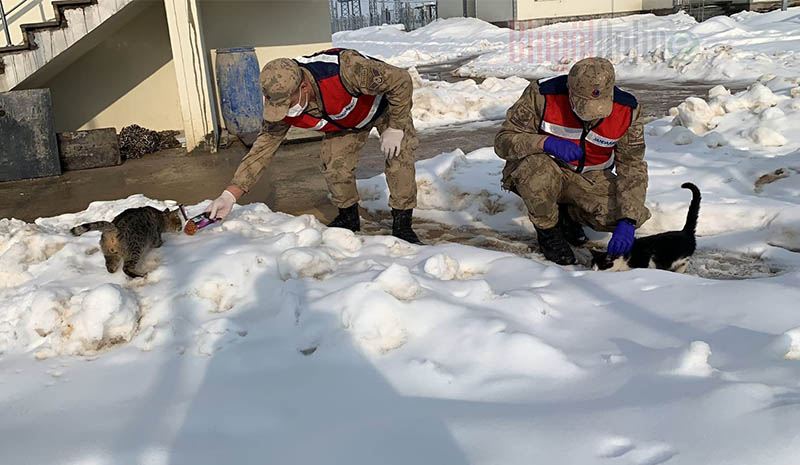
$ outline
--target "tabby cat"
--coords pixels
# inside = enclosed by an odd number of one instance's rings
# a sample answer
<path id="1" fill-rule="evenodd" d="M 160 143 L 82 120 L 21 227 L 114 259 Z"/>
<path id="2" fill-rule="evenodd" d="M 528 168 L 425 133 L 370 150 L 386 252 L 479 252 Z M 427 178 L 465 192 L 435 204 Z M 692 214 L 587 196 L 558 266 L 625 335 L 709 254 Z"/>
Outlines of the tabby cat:
<path id="1" fill-rule="evenodd" d="M 170 211 L 166 209 L 162 211 L 149 206 L 145 207 L 127 209 L 115 217 L 112 222 L 102 221 L 87 223 L 74 227 L 70 230 L 73 235 L 79 236 L 89 231 L 97 230 L 102 232 L 100 246 L 106 261 L 106 268 L 110 273 L 114 273 L 119 269 L 120 263 L 124 262 L 123 269 L 124 273 L 132 278 L 145 276 L 137 271 L 138 265 L 142 257 L 153 248 L 159 248 L 163 243 L 161 232 L 179 232 L 183 226 L 179 210 Z"/>
<path id="2" fill-rule="evenodd" d="M 605 252 L 591 251 L 593 256 L 592 267 L 596 271 L 624 271 L 636 268 L 654 268 L 682 273 L 686 271 L 690 257 L 694 254 L 696 247 L 695 233 L 699 211 L 701 196 L 699 189 L 694 184 L 686 182 L 681 187 L 692 191 L 693 196 L 688 210 L 686 222 L 682 230 L 666 232 L 646 237 L 636 238 L 630 252 L 624 256 L 612 257 Z"/>

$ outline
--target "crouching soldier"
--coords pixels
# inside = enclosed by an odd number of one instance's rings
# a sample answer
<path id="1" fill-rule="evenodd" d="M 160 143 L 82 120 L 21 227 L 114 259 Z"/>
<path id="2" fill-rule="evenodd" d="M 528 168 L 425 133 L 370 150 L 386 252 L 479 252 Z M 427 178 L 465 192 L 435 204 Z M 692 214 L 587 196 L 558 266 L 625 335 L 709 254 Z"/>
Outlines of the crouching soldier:
<path id="1" fill-rule="evenodd" d="M 587 58 L 576 63 L 568 74 L 539 80 L 528 87 L 517 102 L 508 110 L 506 119 L 495 139 L 495 152 L 507 162 L 503 172 L 503 187 L 517 194 L 523 199 L 537 233 L 537 241 L 545 258 L 562 265 L 575 264 L 575 257 L 569 245 L 578 246 L 588 241 L 582 225 L 601 231 L 614 232 L 607 248 L 610 255 L 617 256 L 629 252 L 633 243 L 635 229 L 649 219 L 650 213 L 644 204 L 648 180 L 643 126 L 639 119 L 640 109 L 634 96 L 615 87 L 615 74 L 613 66 L 607 59 Z"/>
<path id="2" fill-rule="evenodd" d="M 381 148 L 386 158 L 386 178 L 390 193 L 389 204 L 392 209 L 393 223 L 392 234 L 409 242 L 420 243 L 412 228 L 412 211 L 416 204 L 417 189 L 415 180 L 414 151 L 419 145 L 411 115 L 413 84 L 407 71 L 361 55 L 354 50 L 332 49 L 296 59 L 280 58 L 266 64 L 260 74 L 260 81 L 265 99 L 264 120 L 261 131 L 252 148 L 242 160 L 230 184 L 207 210 L 213 218 L 224 218 L 231 210 L 234 203 L 258 181 L 291 126 L 322 131 L 321 164 L 333 204 L 339 208 L 338 216 L 327 226 L 346 228 L 355 232 L 360 230 L 360 223 L 355 172 L 360 154 L 373 127 L 379 130 Z"/>

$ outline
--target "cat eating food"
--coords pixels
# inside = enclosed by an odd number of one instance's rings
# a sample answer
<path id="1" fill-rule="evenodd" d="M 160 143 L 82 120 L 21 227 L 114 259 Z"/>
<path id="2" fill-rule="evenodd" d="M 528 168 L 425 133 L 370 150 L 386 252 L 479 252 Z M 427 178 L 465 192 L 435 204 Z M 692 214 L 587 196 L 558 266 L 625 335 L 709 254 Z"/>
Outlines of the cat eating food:
<path id="1" fill-rule="evenodd" d="M 138 271 L 138 265 L 142 257 L 148 253 L 151 249 L 160 247 L 163 243 L 161 232 L 179 232 L 183 228 L 179 210 L 170 211 L 166 208 L 162 211 L 149 206 L 145 207 L 127 209 L 115 217 L 112 222 L 102 221 L 86 223 L 72 228 L 70 232 L 75 236 L 79 236 L 87 232 L 96 230 L 102 232 L 100 246 L 105 258 L 107 270 L 111 273 L 115 273 L 123 262 L 123 270 L 125 274 L 132 278 L 145 276 Z"/>
<path id="2" fill-rule="evenodd" d="M 681 187 L 692 191 L 693 196 L 688 210 L 686 222 L 682 230 L 666 232 L 650 236 L 635 239 L 631 251 L 623 256 L 614 257 L 605 252 L 591 251 L 593 256 L 592 267 L 595 271 L 625 271 L 635 268 L 653 268 L 684 273 L 688 266 L 690 257 L 694 254 L 696 247 L 695 233 L 699 211 L 701 196 L 700 192 L 696 185 L 686 182 Z"/>

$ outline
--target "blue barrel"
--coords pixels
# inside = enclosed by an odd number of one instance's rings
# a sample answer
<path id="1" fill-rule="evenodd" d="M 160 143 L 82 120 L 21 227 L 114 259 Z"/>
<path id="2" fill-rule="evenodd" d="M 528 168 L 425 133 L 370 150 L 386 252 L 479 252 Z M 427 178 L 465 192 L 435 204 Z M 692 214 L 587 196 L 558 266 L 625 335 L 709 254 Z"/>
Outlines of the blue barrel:
<path id="1" fill-rule="evenodd" d="M 246 145 L 251 146 L 255 140 L 261 128 L 263 113 L 263 97 L 259 80 L 259 65 L 254 49 L 250 46 L 217 50 L 216 63 L 216 69 L 217 81 L 221 100 L 222 114 L 228 132 L 238 136 Z"/>

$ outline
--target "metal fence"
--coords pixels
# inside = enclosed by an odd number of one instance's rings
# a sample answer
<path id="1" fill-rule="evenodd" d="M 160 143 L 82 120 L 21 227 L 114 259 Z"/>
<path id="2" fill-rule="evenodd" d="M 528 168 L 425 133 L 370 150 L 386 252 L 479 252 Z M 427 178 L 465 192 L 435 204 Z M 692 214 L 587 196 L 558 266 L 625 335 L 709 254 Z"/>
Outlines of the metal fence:
<path id="1" fill-rule="evenodd" d="M 409 31 L 426 25 L 437 19 L 437 7 L 435 1 L 364 0 L 330 0 L 331 18 L 331 28 L 333 33 L 346 30 L 353 30 L 369 26 L 375 26 L 385 24 L 404 24 L 405 30 Z"/>

